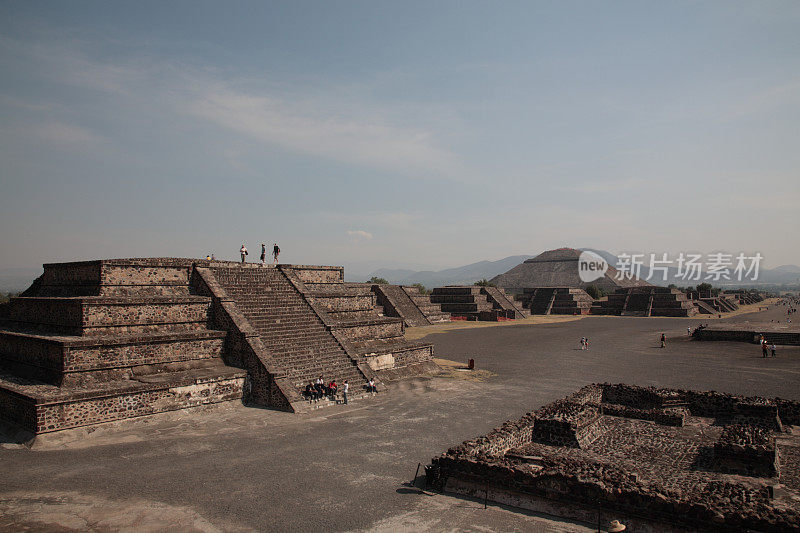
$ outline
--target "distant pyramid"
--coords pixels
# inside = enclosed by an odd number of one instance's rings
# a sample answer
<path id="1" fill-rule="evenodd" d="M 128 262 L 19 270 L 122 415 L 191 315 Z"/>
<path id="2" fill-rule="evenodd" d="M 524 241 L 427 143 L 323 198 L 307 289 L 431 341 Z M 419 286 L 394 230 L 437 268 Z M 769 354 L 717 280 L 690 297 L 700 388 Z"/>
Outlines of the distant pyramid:
<path id="1" fill-rule="evenodd" d="M 618 279 L 618 270 L 609 264 L 608 269 L 603 277 L 588 283 L 581 280 L 579 275 L 578 262 L 581 251 L 573 248 L 561 248 L 553 250 L 546 251 L 535 257 L 527 260 L 508 271 L 489 280 L 496 285 L 512 292 L 521 292 L 523 288 L 546 287 L 562 287 L 586 289 L 590 284 L 611 293 L 614 289 L 637 286 L 646 286 L 651 284 L 637 278 L 629 279 Z"/>

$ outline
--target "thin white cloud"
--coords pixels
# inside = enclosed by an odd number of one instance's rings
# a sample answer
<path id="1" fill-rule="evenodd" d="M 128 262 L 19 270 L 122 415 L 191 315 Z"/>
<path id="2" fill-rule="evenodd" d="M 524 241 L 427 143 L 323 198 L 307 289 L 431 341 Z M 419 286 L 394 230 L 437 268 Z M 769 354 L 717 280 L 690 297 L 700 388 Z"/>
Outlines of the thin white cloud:
<path id="1" fill-rule="evenodd" d="M 276 145 L 293 151 L 355 164 L 390 170 L 411 170 L 422 173 L 453 173 L 457 164 L 454 155 L 436 146 L 431 132 L 391 125 L 378 118 L 367 119 L 360 117 L 342 115 L 329 103 L 310 108 L 306 102 L 294 101 L 267 95 L 257 95 L 217 88 L 218 83 L 207 83 L 208 92 L 184 107 L 186 112 L 269 145 Z"/>
<path id="2" fill-rule="evenodd" d="M 408 108 L 353 99 L 347 92 L 328 88 L 322 93 L 300 96 L 285 91 L 280 93 L 270 86 L 267 77 L 257 80 L 211 70 L 200 70 L 148 57 L 134 57 L 112 63 L 96 59 L 86 52 L 80 42 L 28 45 L 0 37 L 0 51 L 26 62 L 41 65 L 39 69 L 50 81 L 104 93 L 120 100 L 119 107 L 146 106 L 177 115 L 179 120 L 187 115 L 205 120 L 220 128 L 218 135 L 224 142 L 234 132 L 245 136 L 254 143 L 279 147 L 289 151 L 386 171 L 397 171 L 424 178 L 430 176 L 452 178 L 465 176 L 465 172 L 456 155 L 437 144 L 435 132 L 421 124 L 429 124 L 429 116 L 420 111 L 416 120 Z M 251 87 L 246 91 L 232 88 L 244 85 Z"/>
<path id="3" fill-rule="evenodd" d="M 34 128 L 34 133 L 43 140 L 51 143 L 63 145 L 80 145 L 95 144 L 100 143 L 102 139 L 84 128 L 60 122 L 51 122 Z"/>
<path id="4" fill-rule="evenodd" d="M 372 234 L 366 231 L 362 230 L 348 230 L 347 233 L 351 238 L 354 242 L 359 242 L 367 240 L 371 240 L 374 236 Z"/>

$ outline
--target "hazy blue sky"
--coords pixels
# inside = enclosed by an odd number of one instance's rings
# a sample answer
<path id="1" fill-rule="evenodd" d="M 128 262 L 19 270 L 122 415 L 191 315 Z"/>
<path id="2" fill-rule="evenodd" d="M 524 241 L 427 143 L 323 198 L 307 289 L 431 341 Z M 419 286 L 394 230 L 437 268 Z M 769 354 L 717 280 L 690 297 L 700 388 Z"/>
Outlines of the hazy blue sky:
<path id="1" fill-rule="evenodd" d="M 140 256 L 235 257 L 242 241 L 256 254 L 259 243 L 279 241 L 286 262 L 440 268 L 569 245 L 620 251 L 761 251 L 767 267 L 800 261 L 800 2 L 717 2 L 250 2 L 0 2 L 0 267 L 28 267 L 51 261 Z"/>

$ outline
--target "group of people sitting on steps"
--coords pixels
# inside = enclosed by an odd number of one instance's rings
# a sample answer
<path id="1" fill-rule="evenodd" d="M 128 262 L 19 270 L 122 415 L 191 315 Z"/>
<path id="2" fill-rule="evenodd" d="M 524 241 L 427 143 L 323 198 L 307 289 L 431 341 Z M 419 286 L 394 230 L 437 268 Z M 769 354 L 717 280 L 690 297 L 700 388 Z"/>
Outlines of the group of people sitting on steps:
<path id="1" fill-rule="evenodd" d="M 326 386 L 322 376 L 321 376 L 314 381 L 310 382 L 305 388 L 304 395 L 308 400 L 317 401 L 326 398 L 331 400 L 335 400 L 338 392 L 342 392 L 343 403 L 348 404 L 348 399 L 349 385 L 348 380 L 345 380 L 340 388 L 334 379 Z M 373 393 L 377 393 L 377 388 L 373 379 L 371 377 L 365 387 L 367 392 Z"/>

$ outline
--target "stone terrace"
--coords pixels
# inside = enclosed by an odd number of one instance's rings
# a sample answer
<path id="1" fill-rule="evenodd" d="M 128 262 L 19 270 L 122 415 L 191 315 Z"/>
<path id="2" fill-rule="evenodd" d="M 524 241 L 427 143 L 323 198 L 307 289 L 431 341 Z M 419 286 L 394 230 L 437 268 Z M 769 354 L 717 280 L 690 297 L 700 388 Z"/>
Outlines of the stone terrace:
<path id="1" fill-rule="evenodd" d="M 503 291 L 494 287 L 466 286 L 448 286 L 433 289 L 430 298 L 431 302 L 441 305 L 442 311 L 450 313 L 452 317 L 464 320 L 489 320 L 493 321 L 520 318 L 524 317 L 524 311 L 507 297 Z"/>
<path id="2" fill-rule="evenodd" d="M 697 307 L 690 302 L 684 293 L 677 289 L 672 288 L 647 286 L 649 287 L 634 287 L 618 289 L 607 297 L 596 301 L 591 310 L 591 314 L 626 316 L 649 316 L 686 317 L 695 316 L 698 312 Z"/>
<path id="3" fill-rule="evenodd" d="M 484 437 L 465 442 L 435 459 L 428 469 L 428 482 L 444 490 L 483 498 L 487 491 L 494 501 L 590 522 L 599 507 L 614 512 L 635 531 L 668 531 L 689 529 L 783 531 L 800 528 L 800 487 L 796 459 L 800 438 L 786 429 L 800 423 L 800 403 L 785 400 L 735 396 L 721 393 L 604 384 L 587 386 L 568 397 L 545 406 L 515 422 L 508 422 Z"/>
<path id="4" fill-rule="evenodd" d="M 213 303 L 211 298 L 195 294 L 190 288 L 191 264 L 185 260 L 163 259 L 159 260 L 117 260 L 44 265 L 44 272 L 23 295 L 3 306 L 0 327 L 0 416 L 33 433 L 46 432 L 212 403 L 242 399 L 245 371 L 225 364 L 227 333 L 209 328 L 209 316 Z"/>

